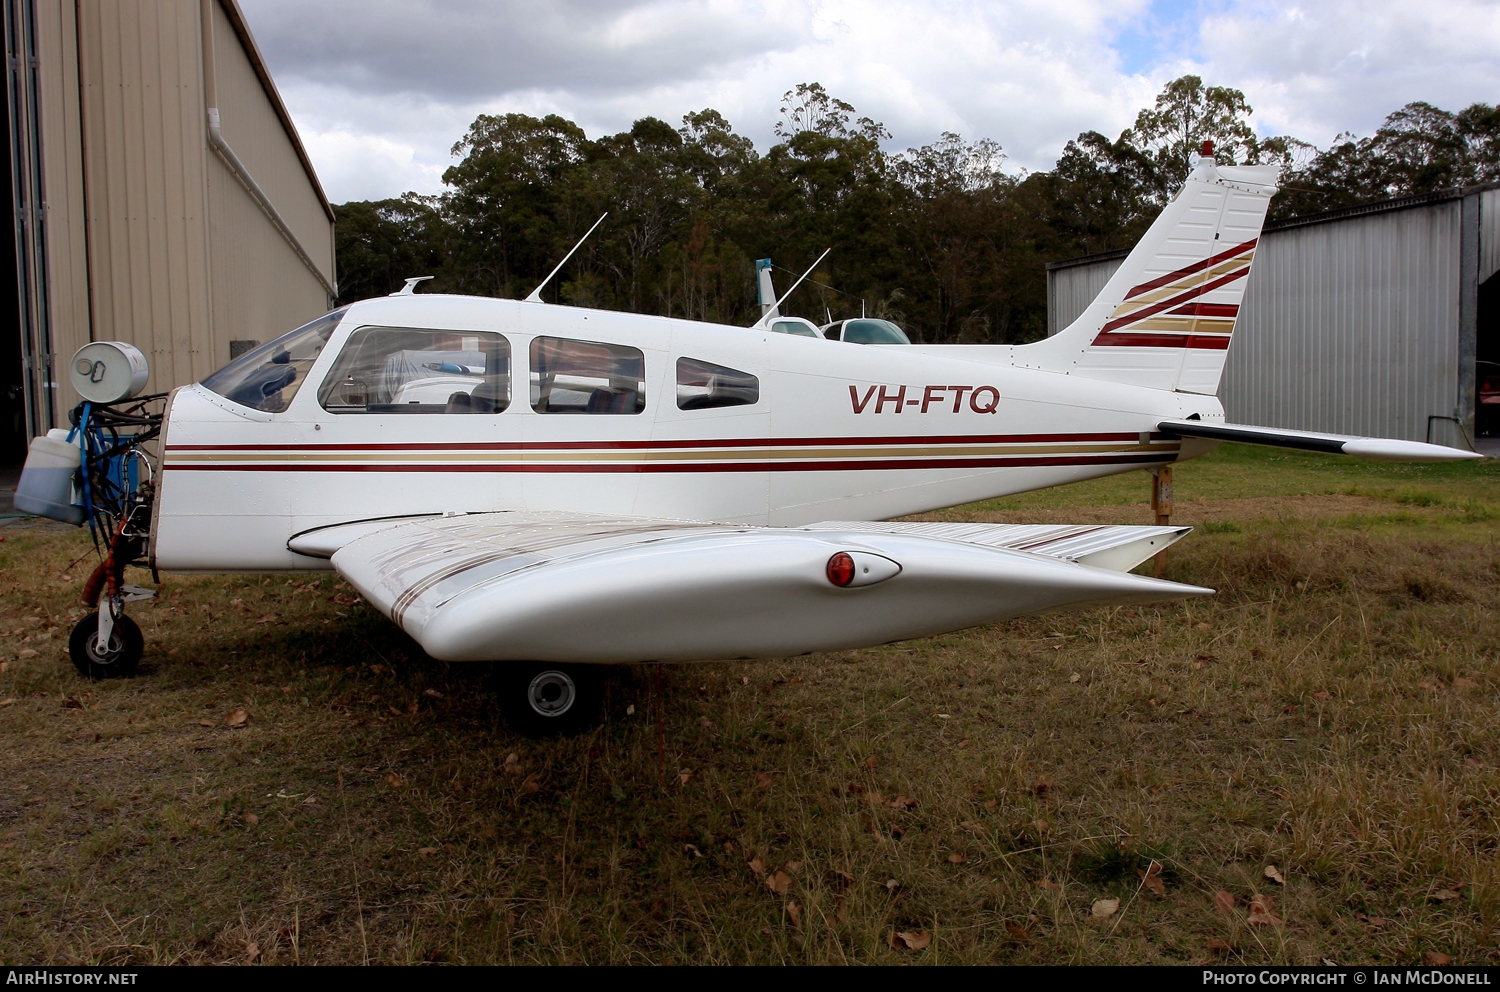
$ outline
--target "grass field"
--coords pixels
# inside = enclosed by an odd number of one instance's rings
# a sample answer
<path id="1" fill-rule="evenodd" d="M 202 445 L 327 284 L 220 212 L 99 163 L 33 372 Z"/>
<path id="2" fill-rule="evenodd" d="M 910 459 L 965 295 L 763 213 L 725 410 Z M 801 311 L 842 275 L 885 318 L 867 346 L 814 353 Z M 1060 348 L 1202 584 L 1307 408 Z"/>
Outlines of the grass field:
<path id="1" fill-rule="evenodd" d="M 664 667 L 621 670 L 610 677 L 604 725 L 576 739 L 540 743 L 518 738 L 500 721 L 485 666 L 434 663 L 333 577 L 166 577 L 160 600 L 134 609 L 149 644 L 138 678 L 90 684 L 77 678 L 64 652 L 78 590 L 93 561 L 85 533 L 27 521 L 0 528 L 0 958 L 5 963 L 319 962 L 914 963 L 1418 963 L 1433 953 L 1471 964 L 1499 962 L 1500 632 L 1500 465 L 1387 466 L 1229 446 L 1177 469 L 1177 521 L 1202 526 L 1172 551 L 1168 577 L 1220 589 L 1209 601 L 1053 615 L 870 650 L 751 663 Z M 946 511 L 945 519 L 1149 522 L 1147 477 L 1132 475 Z"/>

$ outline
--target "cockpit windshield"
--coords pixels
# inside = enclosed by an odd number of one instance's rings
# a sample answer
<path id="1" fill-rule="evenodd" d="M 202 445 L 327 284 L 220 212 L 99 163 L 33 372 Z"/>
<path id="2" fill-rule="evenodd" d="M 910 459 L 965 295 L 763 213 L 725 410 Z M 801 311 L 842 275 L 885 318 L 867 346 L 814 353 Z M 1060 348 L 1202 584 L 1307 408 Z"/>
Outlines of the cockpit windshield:
<path id="1" fill-rule="evenodd" d="M 846 320 L 841 340 L 851 343 L 872 344 L 911 344 L 909 338 L 898 326 L 888 320 L 868 318 Z"/>
<path id="2" fill-rule="evenodd" d="M 285 410 L 348 308 L 342 308 L 326 314 L 264 345 L 249 351 L 201 381 L 201 385 L 235 402 L 260 411 L 278 413 Z"/>

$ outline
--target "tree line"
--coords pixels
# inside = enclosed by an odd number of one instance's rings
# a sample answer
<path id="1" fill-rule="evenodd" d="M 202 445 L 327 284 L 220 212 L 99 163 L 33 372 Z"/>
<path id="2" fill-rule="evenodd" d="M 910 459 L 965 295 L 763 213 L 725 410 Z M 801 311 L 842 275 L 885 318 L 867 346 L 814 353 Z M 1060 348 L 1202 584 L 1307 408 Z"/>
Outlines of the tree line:
<path id="1" fill-rule="evenodd" d="M 835 250 L 783 309 L 819 322 L 864 314 L 896 320 L 917 341 L 1022 343 L 1045 334 L 1045 263 L 1132 246 L 1183 180 L 1203 140 L 1212 140 L 1221 164 L 1281 164 L 1283 190 L 1272 203 L 1273 219 L 1500 178 L 1500 110 L 1481 102 L 1454 113 L 1418 101 L 1393 112 L 1371 137 L 1343 134 L 1324 151 L 1288 136 L 1260 138 L 1248 122 L 1251 110 L 1241 92 L 1186 75 L 1170 83 L 1117 139 L 1089 130 L 1068 143 L 1052 171 L 1008 173 L 1000 143 L 945 133 L 932 144 L 895 154 L 881 149 L 888 130 L 811 82 L 784 94 L 772 147 L 762 155 L 714 109 L 686 114 L 678 127 L 648 116 L 623 133 L 593 138 L 562 116 L 480 115 L 452 149 L 459 161 L 445 172 L 443 194 L 337 204 L 336 244 L 341 302 L 392 293 L 407 276 L 434 275 L 423 291 L 524 298 L 602 213 L 610 215 L 547 290 L 545 298 L 569 304 L 742 324 L 757 318 L 753 260 L 768 257 L 785 269 L 775 277 L 780 292 L 827 247 Z"/>

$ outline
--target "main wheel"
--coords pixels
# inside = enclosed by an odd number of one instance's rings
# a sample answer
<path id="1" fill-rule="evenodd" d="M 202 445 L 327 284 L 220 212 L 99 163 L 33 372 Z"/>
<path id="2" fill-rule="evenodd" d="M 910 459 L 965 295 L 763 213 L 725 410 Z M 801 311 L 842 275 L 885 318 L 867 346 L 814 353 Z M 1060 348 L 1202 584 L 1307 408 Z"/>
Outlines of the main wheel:
<path id="1" fill-rule="evenodd" d="M 519 732 L 531 738 L 574 734 L 593 726 L 597 721 L 602 697 L 599 676 L 588 666 L 501 663 L 501 705 L 508 722 Z"/>
<path id="2" fill-rule="evenodd" d="M 98 635 L 98 612 L 88 615 L 76 624 L 69 638 L 69 655 L 81 675 L 93 679 L 131 676 L 143 654 L 144 646 L 143 636 L 137 624 L 123 613 L 115 618 L 108 645 L 101 647 Z"/>

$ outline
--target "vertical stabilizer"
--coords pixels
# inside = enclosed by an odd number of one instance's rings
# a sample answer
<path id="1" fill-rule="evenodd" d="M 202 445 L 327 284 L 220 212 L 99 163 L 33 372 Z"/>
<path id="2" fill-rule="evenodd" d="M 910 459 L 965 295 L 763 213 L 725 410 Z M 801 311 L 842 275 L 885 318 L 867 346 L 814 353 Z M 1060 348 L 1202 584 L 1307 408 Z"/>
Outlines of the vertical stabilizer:
<path id="1" fill-rule="evenodd" d="M 1210 153 L 1201 156 L 1185 183 L 1090 306 L 1072 324 L 1050 339 L 1015 349 L 1015 364 L 1155 388 L 1207 394 L 1215 394 L 1271 197 L 1277 190 L 1277 166 L 1218 166 Z"/>
<path id="2" fill-rule="evenodd" d="M 769 316 L 773 318 L 780 316 L 777 306 L 777 298 L 774 291 L 771 274 L 772 268 L 772 263 L 770 259 L 760 259 L 756 261 L 757 296 L 761 309 L 762 318 Z"/>

